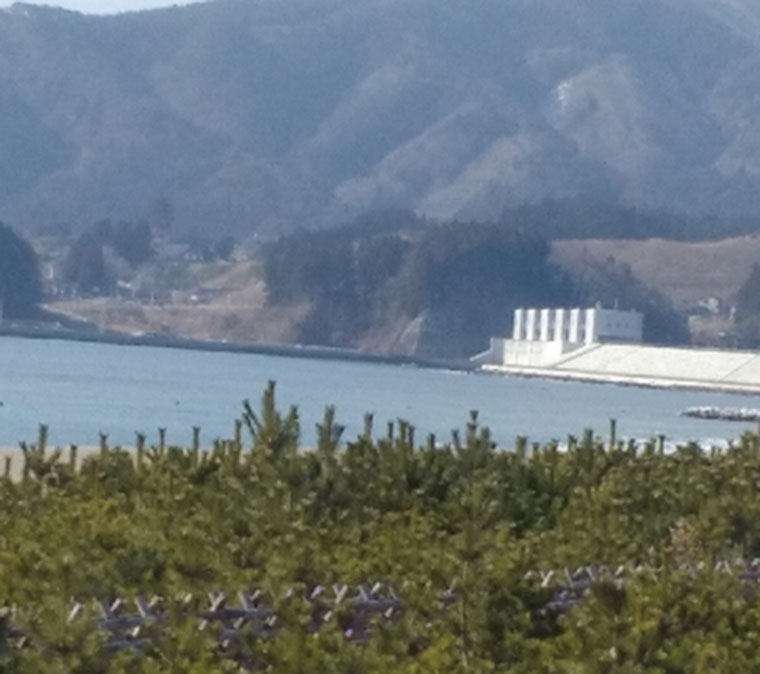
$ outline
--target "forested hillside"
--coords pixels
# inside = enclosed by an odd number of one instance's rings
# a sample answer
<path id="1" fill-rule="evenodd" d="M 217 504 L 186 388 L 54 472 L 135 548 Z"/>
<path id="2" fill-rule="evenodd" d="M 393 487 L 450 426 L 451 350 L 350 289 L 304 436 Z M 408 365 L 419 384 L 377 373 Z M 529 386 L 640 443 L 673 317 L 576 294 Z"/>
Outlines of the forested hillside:
<path id="1" fill-rule="evenodd" d="M 0 218 L 19 226 L 66 222 L 83 229 L 103 217 L 137 220 L 163 196 L 175 206 L 178 229 L 278 233 L 298 226 L 339 223 L 367 210 L 396 206 L 438 219 L 496 219 L 503 210 L 546 197 L 581 196 L 702 213 L 753 214 L 760 205 L 758 170 L 759 9 L 751 2 L 664 0 L 580 1 L 569 4 L 547 0 L 475 0 L 464 5 L 427 0 L 293 0 L 253 3 L 242 0 L 218 0 L 182 8 L 98 18 L 21 4 L 0 12 L 0 154 Z"/>
<path id="2" fill-rule="evenodd" d="M 30 244 L 11 228 L 0 222 L 0 323 L 3 317 L 27 317 L 34 313 L 42 294 L 42 288 L 38 258 Z"/>
<path id="3" fill-rule="evenodd" d="M 591 255 L 578 251 L 578 241 L 552 243 L 539 233 L 545 226 L 525 226 L 525 216 L 550 225 L 553 219 L 540 221 L 540 213 L 555 208 L 552 203 L 502 216 L 498 223 L 456 222 L 440 224 L 400 211 L 377 213 L 359 218 L 347 226 L 296 232 L 255 244 L 248 259 L 231 260 L 207 247 L 208 259 L 167 259 L 151 249 L 150 230 L 144 223 L 101 223 L 72 241 L 59 263 L 60 297 L 50 308 L 108 329 L 131 332 L 162 332 L 196 338 L 248 342 L 313 344 L 353 348 L 375 353 L 449 359 L 465 359 L 485 349 L 490 337 L 510 333 L 513 309 L 522 306 L 618 305 L 645 313 L 645 339 L 657 342 L 688 343 L 685 318 L 646 275 L 634 276 L 629 259 L 618 263 L 611 254 Z M 631 216 L 628 211 L 605 208 L 602 213 L 614 212 L 653 224 L 668 224 L 667 215 Z M 686 218 L 678 220 L 684 234 L 702 221 Z"/>
<path id="4" fill-rule="evenodd" d="M 290 234 L 266 245 L 261 252 L 268 304 L 273 307 L 307 307 L 298 328 L 299 342 L 357 347 L 371 351 L 412 354 L 437 358 L 465 358 L 485 349 L 490 337 L 510 333 L 513 309 L 522 306 L 563 306 L 604 304 L 636 309 L 645 313 L 644 337 L 647 341 L 686 343 L 689 339 L 684 320 L 663 296 L 634 277 L 628 266 L 586 260 L 567 271 L 550 256 L 551 248 L 547 240 L 506 217 L 499 224 L 455 223 L 436 225 L 407 218 L 408 227 L 382 229 L 380 220 L 351 227 Z M 391 220 L 400 222 L 398 213 Z"/>

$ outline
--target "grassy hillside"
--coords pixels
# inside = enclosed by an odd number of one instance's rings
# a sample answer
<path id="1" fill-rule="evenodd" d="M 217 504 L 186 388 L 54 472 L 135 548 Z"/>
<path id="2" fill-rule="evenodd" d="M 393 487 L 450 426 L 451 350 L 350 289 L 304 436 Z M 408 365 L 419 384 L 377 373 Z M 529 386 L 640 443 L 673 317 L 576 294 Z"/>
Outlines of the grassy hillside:
<path id="1" fill-rule="evenodd" d="M 569 269 L 582 269 L 591 262 L 602 263 L 612 259 L 619 265 L 627 265 L 635 276 L 652 288 L 656 288 L 682 310 L 692 308 L 701 300 L 716 296 L 729 304 L 734 301 L 737 291 L 750 274 L 753 264 L 760 260 L 760 237 L 746 236 L 706 242 L 681 242 L 658 239 L 636 240 L 602 240 L 598 239 L 557 241 L 553 245 L 553 254 L 556 260 Z"/>

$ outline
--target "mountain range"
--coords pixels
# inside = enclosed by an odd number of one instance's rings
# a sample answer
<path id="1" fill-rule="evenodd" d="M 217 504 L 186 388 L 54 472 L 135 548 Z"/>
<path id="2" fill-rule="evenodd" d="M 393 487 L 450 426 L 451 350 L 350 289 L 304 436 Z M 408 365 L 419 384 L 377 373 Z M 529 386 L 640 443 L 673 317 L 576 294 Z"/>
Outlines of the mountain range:
<path id="1" fill-rule="evenodd" d="M 191 6 L 99 17 L 18 3 L 0 14 L 0 220 L 21 227 L 64 222 L 83 228 L 102 218 L 138 218 L 160 200 L 172 203 L 177 228 L 190 232 L 273 233 L 337 224 L 376 209 L 408 209 L 432 219 L 490 220 L 506 209 L 550 197 L 580 196 L 651 208 L 735 216 L 757 213 L 760 203 L 760 4 L 747 0 L 337 0 L 220 0 Z"/>

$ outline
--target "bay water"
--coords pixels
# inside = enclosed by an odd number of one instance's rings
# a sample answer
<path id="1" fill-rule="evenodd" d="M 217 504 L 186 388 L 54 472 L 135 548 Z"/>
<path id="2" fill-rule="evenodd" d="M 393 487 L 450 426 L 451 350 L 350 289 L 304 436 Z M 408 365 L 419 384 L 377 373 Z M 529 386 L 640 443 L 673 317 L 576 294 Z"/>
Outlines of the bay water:
<path id="1" fill-rule="evenodd" d="M 598 435 L 606 436 L 611 418 L 617 419 L 619 437 L 650 438 L 662 433 L 672 442 L 696 440 L 719 445 L 756 425 L 684 418 L 680 411 L 691 406 L 760 407 L 758 397 L 717 393 L 649 389 L 615 385 L 531 379 L 371 363 L 93 343 L 58 340 L 0 337 L 0 446 L 36 441 L 38 424 L 48 424 L 50 444 L 98 445 L 99 432 L 108 433 L 110 445 L 135 445 L 135 431 L 146 432 L 149 443 L 157 442 L 157 428 L 166 427 L 169 444 L 190 445 L 193 425 L 201 427 L 201 440 L 204 447 L 218 437 L 232 437 L 235 418 L 241 416 L 243 399 L 249 399 L 256 410 L 268 380 L 276 380 L 278 407 L 283 411 L 296 404 L 300 412 L 303 446 L 313 446 L 316 436 L 315 428 L 328 404 L 336 405 L 336 420 L 345 426 L 344 440 L 354 439 L 362 430 L 364 412 L 374 413 L 376 436 L 385 433 L 387 422 L 405 418 L 415 426 L 417 440 L 422 443 L 427 433 L 435 433 L 439 441 L 448 441 L 454 428 L 464 429 L 471 409 L 478 410 L 481 423 L 489 427 L 498 445 L 511 448 L 518 434 L 542 443 L 593 428 Z"/>

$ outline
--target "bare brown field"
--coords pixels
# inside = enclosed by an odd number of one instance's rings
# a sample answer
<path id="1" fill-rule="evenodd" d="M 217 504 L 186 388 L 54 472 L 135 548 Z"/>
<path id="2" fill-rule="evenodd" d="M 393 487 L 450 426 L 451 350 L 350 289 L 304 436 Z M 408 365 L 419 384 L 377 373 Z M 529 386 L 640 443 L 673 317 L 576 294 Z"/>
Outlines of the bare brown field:
<path id="1" fill-rule="evenodd" d="M 252 271 L 249 264 L 232 265 L 204 281 L 201 288 L 188 288 L 172 291 L 168 300 L 152 303 L 108 297 L 84 298 L 52 302 L 46 306 L 52 311 L 90 322 L 104 329 L 130 334 L 161 333 L 176 335 L 194 339 L 260 343 L 287 343 L 295 341 L 298 326 L 308 311 L 308 305 L 274 307 L 267 304 L 264 284 Z"/>
<path id="2" fill-rule="evenodd" d="M 633 274 L 645 284 L 659 291 L 671 300 L 677 308 L 686 308 L 705 298 L 716 297 L 730 303 L 738 289 L 748 276 L 754 263 L 760 262 L 760 236 L 746 236 L 711 242 L 682 242 L 659 239 L 639 240 L 576 240 L 558 241 L 553 244 L 553 255 L 557 262 L 569 269 L 577 269 L 591 261 L 603 262 L 612 256 L 617 263 L 629 265 Z"/>

